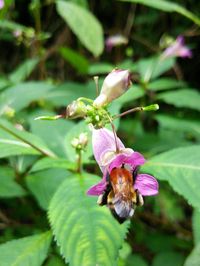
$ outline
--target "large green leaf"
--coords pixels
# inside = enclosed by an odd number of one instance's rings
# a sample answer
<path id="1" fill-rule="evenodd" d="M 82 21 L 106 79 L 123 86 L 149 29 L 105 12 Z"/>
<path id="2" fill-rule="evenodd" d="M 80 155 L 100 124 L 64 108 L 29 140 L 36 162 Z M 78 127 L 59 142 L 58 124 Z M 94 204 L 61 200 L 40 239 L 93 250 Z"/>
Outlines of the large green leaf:
<path id="1" fill-rule="evenodd" d="M 172 251 L 169 251 L 165 252 L 161 252 L 156 255 L 153 260 L 152 265 L 153 266 L 182 266 L 184 261 L 184 258 L 182 254 L 177 252 Z"/>
<path id="2" fill-rule="evenodd" d="M 200 93 L 196 90 L 188 88 L 190 89 L 185 88 L 187 89 L 181 89 L 174 91 L 159 93 L 157 99 L 161 100 L 169 104 L 171 104 L 177 107 L 189 108 L 192 109 L 200 111 Z"/>
<path id="3" fill-rule="evenodd" d="M 1 266 L 38 266 L 42 265 L 43 262 L 47 256 L 47 254 L 51 240 L 51 233 L 49 232 L 48 232 L 36 235 L 22 238 L 17 240 L 13 240 L 1 245 L 0 246 L 0 262 Z"/>
<path id="4" fill-rule="evenodd" d="M 27 186 L 37 200 L 39 204 L 43 209 L 47 209 L 50 201 L 53 195 L 60 184 L 65 180 L 66 180 L 70 173 L 67 171 L 63 169 L 51 169 L 49 170 L 41 171 L 26 177 L 26 182 Z"/>
<path id="5" fill-rule="evenodd" d="M 18 111 L 26 107 L 32 102 L 36 100 L 38 100 L 45 97 L 48 91 L 49 92 L 54 87 L 53 85 L 43 82 L 29 81 L 31 82 L 26 82 L 18 84 L 9 88 L 4 92 L 1 94 L 0 99 L 0 114 L 5 112 L 6 111 L 8 107 L 13 109 L 16 111 Z"/>
<path id="6" fill-rule="evenodd" d="M 106 207 L 101 207 L 96 204 L 96 197 L 87 196 L 86 191 L 89 187 L 99 181 L 97 177 L 86 174 L 79 176 L 75 175 L 65 181 L 57 190 L 50 204 L 49 211 L 49 217 L 54 236 L 66 261 L 72 266 L 82 265 L 87 266 L 102 265 L 106 266 L 115 265 L 118 252 L 126 232 L 127 224 L 120 225 L 112 216 Z"/>
<path id="7" fill-rule="evenodd" d="M 154 175 L 157 179 L 164 180 L 168 181 L 174 190 L 187 199 L 190 204 L 200 209 L 200 195 L 197 187 L 200 186 L 200 144 L 195 146 L 186 147 L 182 148 L 179 148 L 163 153 L 154 157 L 145 164 L 142 168 L 143 172 L 148 172 Z"/>
<path id="8" fill-rule="evenodd" d="M 1 167 L 0 170 L 0 197 L 7 197 L 5 198 L 13 197 L 17 197 L 24 196 L 26 193 L 24 189 L 14 180 L 15 176 L 14 177 L 14 172 L 12 169 L 5 167 Z"/>
<path id="9" fill-rule="evenodd" d="M 198 209 L 194 209 L 193 213 L 192 222 L 193 232 L 195 245 L 196 245 L 200 243 L 200 210 Z"/>
<path id="10" fill-rule="evenodd" d="M 97 20 L 93 14 L 84 8 L 76 4 L 71 2 L 61 1 L 57 1 L 57 11 L 66 22 L 79 39 L 84 46 L 91 52 L 96 56 L 99 56 L 103 51 L 104 46 L 103 37 L 103 31 L 101 25 L 98 20 Z"/>
<path id="11" fill-rule="evenodd" d="M 173 1 L 159 0 L 154 1 L 144 0 L 120 0 L 120 1 L 137 3 L 141 4 L 157 9 L 167 12 L 176 12 L 186 17 L 191 20 L 198 25 L 200 25 L 200 19 L 196 15 L 189 11 L 188 10 L 177 3 L 171 2 Z"/>
<path id="12" fill-rule="evenodd" d="M 200 264 L 200 242 L 193 250 L 186 260 L 184 264 L 184 266 L 199 266 Z"/>
<path id="13" fill-rule="evenodd" d="M 0 133 L 1 131 L 0 140 L 0 146 L 1 150 L 0 157 L 4 157 L 13 155 L 30 154 L 42 154 L 48 156 L 54 157 L 55 156 L 53 152 L 48 149 L 48 148 L 43 142 L 40 138 L 30 133 L 23 130 L 19 130 L 7 121 L 2 119 L 0 119 Z"/>

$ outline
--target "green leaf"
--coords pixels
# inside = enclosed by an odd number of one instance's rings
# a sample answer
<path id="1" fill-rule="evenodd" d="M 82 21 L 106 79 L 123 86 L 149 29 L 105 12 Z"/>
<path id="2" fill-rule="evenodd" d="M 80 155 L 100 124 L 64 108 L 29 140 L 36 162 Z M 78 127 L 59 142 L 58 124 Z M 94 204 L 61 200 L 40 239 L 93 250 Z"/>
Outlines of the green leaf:
<path id="1" fill-rule="evenodd" d="M 43 262 L 47 256 L 47 254 L 51 240 L 51 233 L 49 232 L 45 232 L 47 233 L 44 233 L 15 240 L 10 241 L 4 244 L 0 245 L 0 256 L 1 266 L 38 266 L 42 265 Z"/>
<path id="2" fill-rule="evenodd" d="M 61 47 L 59 50 L 60 53 L 64 59 L 68 62 L 81 74 L 86 74 L 88 71 L 89 63 L 87 59 L 82 55 L 80 54 L 76 51 L 68 47 Z"/>
<path id="3" fill-rule="evenodd" d="M 181 87 L 184 86 L 185 83 L 181 81 L 176 80 L 169 78 L 159 78 L 161 79 L 156 79 L 158 80 L 153 81 L 147 85 L 147 88 L 150 90 L 155 91 L 168 90 Z"/>
<path id="4" fill-rule="evenodd" d="M 193 139 L 194 136 L 199 142 L 200 138 L 200 125 L 199 121 L 183 119 L 170 116 L 166 115 L 158 114 L 160 115 L 156 115 L 155 118 L 158 122 L 160 126 L 163 130 L 170 130 L 174 131 L 175 135 L 178 132 L 182 133 L 184 137 L 186 137 L 189 139 Z"/>
<path id="5" fill-rule="evenodd" d="M 67 179 L 70 173 L 67 171 L 63 169 L 52 169 L 50 170 L 42 171 L 35 174 L 30 175 L 26 177 L 26 183 L 29 190 L 30 190 L 37 200 L 41 208 L 45 209 L 46 210 L 52 197 L 60 184 L 65 180 Z"/>
<path id="6" fill-rule="evenodd" d="M 161 100 L 168 104 L 171 104 L 177 107 L 188 108 L 200 111 L 200 103 L 199 105 L 200 99 L 200 93 L 196 90 L 188 88 L 185 89 L 180 89 L 175 91 L 165 92 L 158 94 L 157 99 Z"/>
<path id="7" fill-rule="evenodd" d="M 54 90 L 52 90 L 47 94 L 46 95 L 45 99 L 47 100 L 56 107 L 65 106 L 78 98 L 83 96 L 89 98 L 94 98 L 96 90 L 95 89 L 95 83 L 93 82 L 88 83 L 84 84 L 76 82 L 66 82 L 68 83 L 64 83 L 59 86 Z"/>
<path id="8" fill-rule="evenodd" d="M 79 39 L 84 46 L 91 52 L 96 56 L 98 56 L 103 52 L 104 46 L 103 35 L 103 31 L 100 23 L 99 22 L 92 13 L 78 5 L 74 3 L 70 2 L 61 1 L 57 1 L 57 11 L 62 18 L 64 19 L 71 29 Z"/>
<path id="9" fill-rule="evenodd" d="M 99 181 L 99 179 L 93 175 L 84 174 L 80 176 L 73 176 L 64 182 L 63 182 L 54 195 L 49 208 L 49 217 L 53 233 L 60 248 L 62 254 L 65 258 L 66 262 L 69 262 L 71 266 L 83 265 L 87 266 L 102 265 L 106 266 L 115 265 L 118 251 L 122 244 L 126 231 L 127 224 L 120 225 L 112 216 L 106 207 L 101 207 L 96 204 L 96 197 L 87 196 L 86 191 L 89 187 Z"/>
<path id="10" fill-rule="evenodd" d="M 117 104 L 120 104 L 121 106 L 126 103 L 131 102 L 132 102 L 134 106 L 134 101 L 142 97 L 143 95 L 144 97 L 144 91 L 141 87 L 136 85 L 132 85 L 127 92 L 122 95 L 118 100 L 117 98 Z"/>
<path id="11" fill-rule="evenodd" d="M 5 111 L 8 107 L 13 109 L 16 111 L 18 111 L 26 107 L 32 102 L 40 99 L 45 97 L 46 95 L 54 86 L 45 82 L 41 82 L 31 81 L 29 82 L 25 82 L 14 86 L 9 88 L 1 94 L 0 99 L 0 114 L 5 112 Z"/>
<path id="12" fill-rule="evenodd" d="M 5 167 L 1 167 L 0 170 L 0 197 L 8 198 L 13 197 L 20 197 L 26 195 L 26 191 L 14 180 L 15 178 L 13 170 L 9 168 Z"/>
<path id="13" fill-rule="evenodd" d="M 172 188 L 186 199 L 191 205 L 200 209 L 200 195 L 197 188 L 200 184 L 200 144 L 195 146 L 186 147 L 182 148 L 178 148 L 158 155 L 154 157 L 145 164 L 142 168 L 143 171 L 154 175 L 157 179 L 164 180 L 168 181 Z"/>
<path id="14" fill-rule="evenodd" d="M 112 65 L 109 63 L 104 62 L 102 63 L 98 62 L 100 63 L 96 63 L 90 64 L 89 68 L 88 73 L 93 76 L 96 75 L 102 74 L 106 74 L 112 71 L 115 67 L 116 66 Z"/>
<path id="15" fill-rule="evenodd" d="M 67 120 L 62 119 L 54 121 L 34 120 L 34 116 L 35 117 L 43 115 L 55 115 L 55 113 L 52 113 L 48 111 L 37 111 L 32 114 L 29 118 L 30 127 L 32 132 L 43 140 L 50 149 L 57 155 L 61 157 L 65 157 L 66 159 L 67 154 L 66 149 L 67 151 L 67 147 L 65 143 L 65 137 L 67 133 L 73 127 L 74 123 L 74 122 Z M 51 134 L 48 133 L 51 132 Z"/>
<path id="16" fill-rule="evenodd" d="M 184 261 L 184 258 L 182 254 L 177 252 L 169 251 L 167 252 L 161 252 L 156 255 L 153 260 L 152 266 L 182 266 Z"/>
<path id="17" fill-rule="evenodd" d="M 38 63 L 39 62 L 38 58 L 31 58 L 33 59 L 28 59 L 15 69 L 9 76 L 9 80 L 13 83 L 15 84 L 23 81 L 29 76 L 34 69 Z"/>
<path id="18" fill-rule="evenodd" d="M 145 260 L 142 256 L 136 254 L 132 254 L 134 255 L 131 255 L 127 258 L 125 266 L 148 266 L 147 262 Z"/>
<path id="19" fill-rule="evenodd" d="M 171 1 L 159 0 L 154 1 L 144 0 L 121 0 L 119 1 L 128 2 L 137 3 L 145 5 L 150 7 L 153 8 L 167 12 L 176 12 L 182 15 L 191 20 L 198 25 L 200 25 L 200 19 L 196 15 L 189 11 L 185 8 L 178 4 Z"/>
<path id="20" fill-rule="evenodd" d="M 140 60 L 136 65 L 139 73 L 140 73 L 141 77 L 141 79 L 144 83 L 148 83 L 149 81 L 154 79 L 160 76 L 167 71 L 172 68 L 175 62 L 175 59 L 173 58 L 169 58 L 165 60 L 160 60 L 160 57 L 158 56 L 154 56 L 149 58 Z"/>
<path id="21" fill-rule="evenodd" d="M 198 243 L 198 245 L 193 249 L 191 253 L 187 258 L 184 264 L 184 266 L 199 266 L 200 264 L 200 243 Z"/>
<path id="22" fill-rule="evenodd" d="M 28 132 L 16 129 L 14 126 L 7 121 L 2 119 L 0 119 L 0 132 L 2 132 L 0 139 L 0 147 L 1 151 L 0 156 L 2 158 L 8 156 L 14 155 L 31 154 L 41 154 L 52 157 L 55 157 L 54 153 L 50 150 L 48 148 L 39 137 L 32 134 Z"/>
<path id="23" fill-rule="evenodd" d="M 200 210 L 198 209 L 194 209 L 193 214 L 192 221 L 192 225 L 193 229 L 194 239 L 195 245 L 199 244 L 200 242 Z"/>
<path id="24" fill-rule="evenodd" d="M 72 162 L 70 162 L 63 158 L 43 158 L 35 163 L 31 170 L 31 173 L 39 171 L 44 170 L 51 168 L 60 168 L 68 170 L 74 170 L 76 165 Z"/>

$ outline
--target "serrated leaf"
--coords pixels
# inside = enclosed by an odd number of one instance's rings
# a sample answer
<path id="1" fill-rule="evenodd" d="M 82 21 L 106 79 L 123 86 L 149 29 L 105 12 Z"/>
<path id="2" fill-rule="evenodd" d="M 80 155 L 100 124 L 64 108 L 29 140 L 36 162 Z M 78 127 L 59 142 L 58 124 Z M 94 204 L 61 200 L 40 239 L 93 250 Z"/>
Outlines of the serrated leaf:
<path id="1" fill-rule="evenodd" d="M 191 20 L 198 25 L 200 25 L 200 19 L 194 14 L 182 6 L 177 3 L 171 2 L 173 1 L 159 0 L 154 1 L 144 0 L 119 0 L 125 2 L 130 2 L 142 4 L 150 7 L 153 8 L 167 12 L 176 12 L 186 17 Z"/>
<path id="2" fill-rule="evenodd" d="M 35 172 L 48 169 L 51 168 L 60 168 L 68 170 L 74 170 L 76 168 L 76 164 L 72 162 L 70 162 L 63 158 L 43 158 L 35 163 L 32 168 L 30 172 L 32 173 Z"/>
<path id="3" fill-rule="evenodd" d="M 96 203 L 96 197 L 90 197 L 86 195 L 86 191 L 89 187 L 97 182 L 98 178 L 92 175 L 86 174 L 80 175 L 82 176 L 75 175 L 63 182 L 54 195 L 49 208 L 49 218 L 57 243 L 60 247 L 61 253 L 70 264 L 72 266 L 82 265 L 87 266 L 102 265 L 106 266 L 115 265 L 118 252 L 126 232 L 126 224 L 120 225 L 112 216 L 106 207 L 99 207 Z"/>
<path id="4" fill-rule="evenodd" d="M 170 90 L 171 89 L 178 88 L 182 87 L 185 83 L 181 81 L 172 79 L 170 78 L 162 78 L 158 79 L 149 83 L 147 86 L 148 89 L 154 91 Z"/>
<path id="5" fill-rule="evenodd" d="M 41 171 L 26 177 L 26 184 L 29 190 L 30 190 L 37 200 L 40 206 L 41 207 L 46 210 L 52 197 L 60 184 L 65 180 L 67 179 L 70 174 L 71 173 L 63 169 L 51 169 L 49 170 Z"/>
<path id="6" fill-rule="evenodd" d="M 19 130 L 12 125 L 12 124 L 7 121 L 3 119 L 0 119 L 0 132 L 2 132 L 0 139 L 0 146 L 2 149 L 1 154 L 0 152 L 0 157 L 4 157 L 13 155 L 30 154 L 41 154 L 46 155 L 51 157 L 55 157 L 54 153 L 50 150 L 48 148 L 39 137 L 24 130 Z"/>
<path id="7" fill-rule="evenodd" d="M 99 22 L 91 12 L 74 3 L 70 2 L 61 1 L 57 1 L 57 11 L 63 19 L 64 19 L 71 29 L 76 35 L 84 46 L 91 52 L 96 56 L 99 56 L 103 51 L 104 46 L 103 37 L 103 31 L 100 23 Z"/>
<path id="8" fill-rule="evenodd" d="M 26 107 L 32 102 L 39 99 L 44 98 L 49 91 L 54 88 L 54 86 L 50 84 L 43 82 L 29 81 L 31 82 L 26 82 L 9 87 L 8 89 L 1 94 L 0 99 L 0 114 L 4 113 L 8 107 L 14 109 L 14 111 L 18 111 Z"/>
<path id="9" fill-rule="evenodd" d="M 28 59 L 25 61 L 19 66 L 9 75 L 9 79 L 11 82 L 15 84 L 23 81 L 29 76 L 36 66 L 38 64 L 39 60 L 38 58 L 31 58 L 33 59 Z"/>
<path id="10" fill-rule="evenodd" d="M 4 244 L 0 245 L 0 258 L 1 266 L 41 266 L 46 257 L 51 240 L 51 233 L 49 232 L 45 232 L 47 233 L 44 233 L 15 240 L 10 241 Z"/>
<path id="11" fill-rule="evenodd" d="M 199 266 L 200 264 L 200 242 L 192 251 L 190 255 L 187 258 L 184 264 L 184 266 Z"/>
<path id="12" fill-rule="evenodd" d="M 188 88 L 190 89 L 180 89 L 175 91 L 165 92 L 158 94 L 157 99 L 164 101 L 166 103 L 171 104 L 177 107 L 188 108 L 200 111 L 200 93 L 196 90 L 192 89 Z"/>
<path id="13" fill-rule="evenodd" d="M 192 223 L 194 238 L 195 245 L 196 245 L 200 243 L 200 210 L 198 209 L 194 209 L 192 219 Z"/>
<path id="14" fill-rule="evenodd" d="M 26 195 L 26 191 L 15 181 L 15 178 L 13 170 L 7 167 L 1 167 L 0 170 L 0 197 L 7 198 L 16 197 L 20 197 Z"/>
<path id="15" fill-rule="evenodd" d="M 143 171 L 150 173 L 160 180 L 165 180 L 169 182 L 173 189 L 185 198 L 186 198 L 191 205 L 200 209 L 200 195 L 197 189 L 198 186 L 200 186 L 200 144 L 195 146 L 186 147 L 182 148 L 178 148 L 158 155 L 154 157 L 145 164 L 142 168 Z"/>

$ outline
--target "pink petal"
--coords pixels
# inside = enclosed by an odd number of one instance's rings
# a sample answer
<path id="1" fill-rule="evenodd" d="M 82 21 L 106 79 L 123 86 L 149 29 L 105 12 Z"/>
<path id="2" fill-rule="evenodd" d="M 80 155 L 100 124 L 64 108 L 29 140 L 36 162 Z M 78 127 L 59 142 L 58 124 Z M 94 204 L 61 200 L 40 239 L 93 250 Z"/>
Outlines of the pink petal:
<path id="1" fill-rule="evenodd" d="M 104 128 L 96 130 L 97 129 L 93 129 L 92 136 L 93 151 L 95 159 L 101 168 L 101 159 L 105 153 L 111 151 L 115 151 L 116 149 L 114 136 L 113 132 L 105 128 Z M 125 148 L 123 144 L 119 138 L 117 138 L 119 148 L 121 149 Z"/>
<path id="2" fill-rule="evenodd" d="M 122 166 L 122 164 L 126 164 L 130 165 L 133 170 L 136 167 L 145 163 L 145 160 L 143 156 L 138 152 L 133 152 L 132 154 L 128 155 L 123 153 L 116 156 L 116 157 L 112 162 L 109 167 L 109 171 L 112 171 L 113 168 L 117 168 Z"/>
<path id="3" fill-rule="evenodd" d="M 106 188 L 107 184 L 108 183 L 104 180 L 102 180 L 102 181 L 95 185 L 88 189 L 90 190 L 87 191 L 87 195 L 98 196 L 102 194 Z"/>
<path id="4" fill-rule="evenodd" d="M 140 174 L 138 175 L 137 175 L 134 186 L 134 189 L 139 191 L 142 196 L 149 196 L 158 194 L 158 192 L 159 186 L 157 181 L 153 176 L 146 174 Z"/>

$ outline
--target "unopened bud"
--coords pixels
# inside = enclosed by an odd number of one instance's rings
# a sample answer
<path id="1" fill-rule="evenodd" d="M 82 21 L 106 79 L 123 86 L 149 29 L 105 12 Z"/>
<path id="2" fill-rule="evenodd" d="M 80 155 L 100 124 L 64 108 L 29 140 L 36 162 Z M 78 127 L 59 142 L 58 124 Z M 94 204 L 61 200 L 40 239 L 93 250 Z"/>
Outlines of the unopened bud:
<path id="1" fill-rule="evenodd" d="M 86 147 L 88 143 L 88 137 L 87 133 L 81 133 L 79 136 L 72 139 L 71 144 L 76 150 L 84 150 L 85 146 Z"/>
<path id="2" fill-rule="evenodd" d="M 100 94 L 94 101 L 93 105 L 97 108 L 103 107 L 105 105 L 111 102 L 122 95 L 123 94 L 127 91 L 131 84 L 130 76 L 130 72 L 127 70 L 121 70 L 115 69 L 109 74 L 108 74 L 103 83 L 102 88 Z"/>
<path id="3" fill-rule="evenodd" d="M 67 106 L 66 111 L 66 117 L 68 118 L 75 119 L 73 118 L 84 117 L 86 114 L 86 106 L 82 101 L 78 100 L 74 101 L 70 104 Z"/>
<path id="4" fill-rule="evenodd" d="M 157 111 L 159 109 L 159 105 L 157 104 L 153 104 L 145 107 L 142 107 L 142 110 L 145 111 Z"/>

